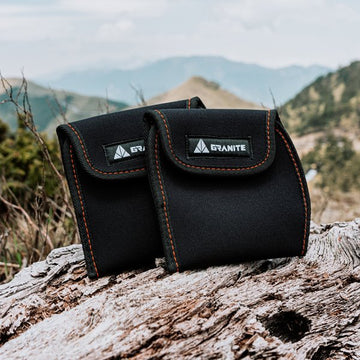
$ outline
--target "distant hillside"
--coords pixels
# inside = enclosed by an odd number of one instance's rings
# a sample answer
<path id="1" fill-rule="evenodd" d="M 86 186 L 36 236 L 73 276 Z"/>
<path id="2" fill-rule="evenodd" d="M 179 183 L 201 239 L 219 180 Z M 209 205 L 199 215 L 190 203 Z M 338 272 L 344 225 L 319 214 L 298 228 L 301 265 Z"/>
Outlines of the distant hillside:
<path id="1" fill-rule="evenodd" d="M 291 100 L 284 105 L 281 110 L 282 117 L 291 133 L 301 135 L 330 129 L 334 129 L 338 133 L 348 133 L 350 138 L 355 136 L 359 136 L 360 130 L 360 61 L 356 61 L 347 66 L 319 78 L 304 89 Z"/>
<path id="2" fill-rule="evenodd" d="M 244 100 L 229 92 L 221 88 L 217 83 L 209 81 L 201 77 L 193 77 L 188 80 L 177 87 L 169 91 L 150 99 L 149 104 L 156 104 L 156 103 L 173 101 L 177 99 L 187 98 L 195 96 L 199 96 L 205 104 L 207 108 L 261 108 L 261 106 Z"/>
<path id="3" fill-rule="evenodd" d="M 85 94 L 103 96 L 107 90 L 110 98 L 122 100 L 134 105 L 137 99 L 131 85 L 132 84 L 142 89 L 146 98 L 149 99 L 161 93 L 168 91 L 193 76 L 200 76 L 218 83 L 224 88 L 243 99 L 268 106 L 273 106 L 270 90 L 271 89 L 275 97 L 277 104 L 283 103 L 292 97 L 305 86 L 321 75 L 327 73 L 331 69 L 321 66 L 311 66 L 307 67 L 297 66 L 290 66 L 276 69 L 268 68 L 253 64 L 231 61 L 221 57 L 209 56 L 195 56 L 191 57 L 174 57 L 162 60 L 131 70 L 110 69 L 106 70 L 93 69 L 68 73 L 56 78 L 45 78 L 39 79 L 45 84 L 49 84 L 54 87 L 70 90 Z"/>
<path id="4" fill-rule="evenodd" d="M 96 115 L 106 111 L 106 99 L 98 97 L 92 97 L 80 95 L 75 93 L 49 89 L 41 86 L 33 82 L 28 82 L 28 92 L 36 125 L 40 131 L 45 131 L 49 133 L 53 133 L 56 126 L 61 118 L 59 113 L 65 110 L 68 121 L 72 121 Z M 15 110 L 12 103 L 0 104 L 0 119 L 9 124 L 12 130 L 17 126 L 17 120 Z M 127 106 L 124 102 L 109 101 L 108 105 L 111 112 L 120 110 Z M 13 88 L 15 94 L 21 84 L 21 79 L 8 79 Z M 0 102 L 8 98 L 0 82 Z M 54 97 L 54 94 L 57 99 L 62 109 L 60 109 Z"/>

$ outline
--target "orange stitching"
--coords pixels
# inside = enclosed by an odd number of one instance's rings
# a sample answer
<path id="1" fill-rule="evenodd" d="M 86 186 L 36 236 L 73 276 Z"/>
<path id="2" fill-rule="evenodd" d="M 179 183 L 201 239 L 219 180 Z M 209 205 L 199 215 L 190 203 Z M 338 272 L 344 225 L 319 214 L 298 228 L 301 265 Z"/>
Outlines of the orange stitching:
<path id="1" fill-rule="evenodd" d="M 141 168 L 134 169 L 115 172 L 105 172 L 95 168 L 89 159 L 85 150 L 85 148 L 81 139 L 78 133 L 74 127 L 69 123 L 67 125 L 69 126 L 78 138 L 84 154 L 86 160 L 91 168 L 95 171 L 99 173 L 107 175 L 117 174 L 132 173 L 130 172 L 144 171 L 146 170 L 145 167 Z M 188 103 L 188 107 L 190 110 L 191 106 L 191 98 L 189 98 Z"/>
<path id="2" fill-rule="evenodd" d="M 145 171 L 145 167 L 129 170 L 118 171 L 112 172 L 105 172 L 95 168 L 89 159 L 86 153 L 84 145 L 78 133 L 73 126 L 69 123 L 67 125 L 69 126 L 78 138 L 84 154 L 86 160 L 91 168 L 92 169 L 97 172 L 105 175 L 109 175 L 122 174 L 136 172 L 141 171 Z"/>
<path id="3" fill-rule="evenodd" d="M 159 164 L 158 153 L 158 134 L 156 134 L 155 141 L 155 158 L 157 170 L 157 174 L 159 182 L 161 193 L 162 193 L 163 205 L 166 221 L 167 228 L 170 241 L 172 249 L 172 253 L 176 264 L 177 272 L 179 272 L 179 265 L 176 257 L 174 245 L 169 222 L 167 211 L 166 200 L 164 190 L 161 179 Z"/>
<path id="4" fill-rule="evenodd" d="M 90 238 L 89 232 L 86 220 L 84 206 L 81 195 L 79 185 L 76 174 L 75 167 L 72 150 L 72 145 L 70 145 L 69 148 L 70 152 L 70 156 L 72 165 L 74 178 L 76 185 L 79 198 L 82 210 L 82 213 L 85 227 L 87 235 L 88 241 L 89 246 L 93 263 L 97 276 L 98 278 L 99 276 L 99 275 L 97 267 L 95 261 L 91 243 Z"/>
<path id="5" fill-rule="evenodd" d="M 289 145 L 287 141 L 284 136 L 280 130 L 276 128 L 276 131 L 279 133 L 283 140 L 287 148 L 289 154 L 292 160 L 299 180 L 303 198 L 304 206 L 305 218 L 304 233 L 301 256 L 302 255 L 303 255 L 305 251 L 305 246 L 307 230 L 307 216 L 308 212 L 306 199 L 305 192 L 301 177 L 300 172 L 293 154 Z"/>
<path id="6" fill-rule="evenodd" d="M 267 119 L 267 152 L 265 157 L 262 161 L 255 165 L 247 167 L 233 168 L 206 167 L 204 167 L 193 165 L 187 164 L 185 163 L 177 157 L 172 147 L 169 131 L 165 117 L 160 111 L 156 109 L 155 111 L 159 114 L 163 121 L 165 126 L 170 150 L 173 156 L 177 162 L 186 167 L 204 170 L 208 170 L 231 171 L 239 171 L 252 169 L 260 166 L 264 164 L 269 157 L 270 155 L 270 150 L 271 146 L 270 139 L 270 110 L 268 110 Z"/>

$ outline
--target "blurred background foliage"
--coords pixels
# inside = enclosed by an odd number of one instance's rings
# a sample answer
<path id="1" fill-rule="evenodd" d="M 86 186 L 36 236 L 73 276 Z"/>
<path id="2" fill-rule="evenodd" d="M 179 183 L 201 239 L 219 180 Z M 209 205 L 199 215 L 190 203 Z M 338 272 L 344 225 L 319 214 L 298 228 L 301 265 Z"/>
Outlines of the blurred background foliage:
<path id="1" fill-rule="evenodd" d="M 74 224 L 73 212 L 69 200 L 69 194 L 50 165 L 45 159 L 42 148 L 33 133 L 29 129 L 25 114 L 18 113 L 18 126 L 14 132 L 0 118 L 0 282 L 10 279 L 22 267 L 32 262 L 44 259 L 49 252 L 54 248 L 67 245 L 78 241 Z M 61 174 L 62 168 L 58 143 L 55 138 L 49 139 L 46 134 L 38 134 L 47 148 L 53 164 Z"/>
<path id="2" fill-rule="evenodd" d="M 360 190 L 360 154 L 355 151 L 352 142 L 344 136 L 337 136 L 330 133 L 325 136 L 318 139 L 314 148 L 302 157 L 302 161 L 305 173 L 312 169 L 317 171 L 318 175 L 315 180 L 315 186 L 332 192 L 339 191 L 348 192 L 352 190 Z"/>
<path id="3" fill-rule="evenodd" d="M 12 191 L 16 198 L 26 207 L 34 201 L 34 194 L 30 189 L 36 189 L 38 185 L 43 184 L 45 193 L 54 200 L 59 192 L 59 183 L 49 167 L 44 161 L 41 149 L 37 144 L 34 137 L 26 127 L 21 116 L 18 120 L 18 126 L 15 132 L 11 132 L 6 124 L 0 120 L 0 163 L 1 175 L 6 181 L 5 186 L 2 190 L 6 192 L 7 188 Z M 59 156 L 59 150 L 57 142 L 53 137 L 50 141 L 44 133 L 43 137 L 50 154 L 59 170 L 61 169 L 61 164 Z"/>

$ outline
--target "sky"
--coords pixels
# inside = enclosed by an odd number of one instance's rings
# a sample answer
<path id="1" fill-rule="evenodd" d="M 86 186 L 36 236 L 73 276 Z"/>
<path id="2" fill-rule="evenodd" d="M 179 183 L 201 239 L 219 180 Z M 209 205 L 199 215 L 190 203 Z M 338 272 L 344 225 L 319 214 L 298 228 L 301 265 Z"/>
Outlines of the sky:
<path id="1" fill-rule="evenodd" d="M 303 65 L 320 64 L 335 68 L 360 58 L 360 42 L 356 34 L 360 34 L 360 1 L 355 0 L 149 0 L 0 0 L 0 70 L 4 76 L 19 76 L 22 70 L 30 78 L 53 76 L 75 70 L 95 68 L 131 68 L 160 59 L 173 56 L 210 55 L 222 56 L 232 60 L 263 65 L 270 67 L 280 67 L 295 64 Z"/>

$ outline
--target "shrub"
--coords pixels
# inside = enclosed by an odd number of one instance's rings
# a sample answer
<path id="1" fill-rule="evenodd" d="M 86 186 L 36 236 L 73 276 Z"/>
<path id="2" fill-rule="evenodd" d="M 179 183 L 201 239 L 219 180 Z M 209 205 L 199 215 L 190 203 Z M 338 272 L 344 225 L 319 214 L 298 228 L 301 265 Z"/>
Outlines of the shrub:
<path id="1" fill-rule="evenodd" d="M 311 168 L 316 168 L 319 174 L 317 185 L 322 188 L 326 188 L 332 191 L 339 190 L 346 192 L 350 191 L 352 189 L 360 189 L 360 180 L 359 176 L 360 172 L 360 154 L 355 152 L 351 142 L 349 139 L 342 137 L 338 137 L 332 134 L 329 134 L 324 137 L 319 139 L 314 149 L 305 155 L 302 160 L 306 172 Z"/>

